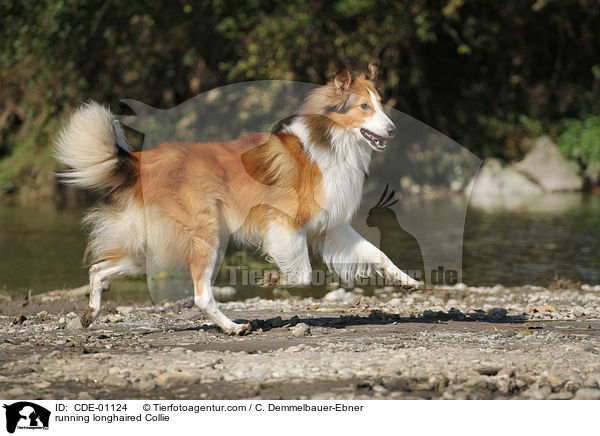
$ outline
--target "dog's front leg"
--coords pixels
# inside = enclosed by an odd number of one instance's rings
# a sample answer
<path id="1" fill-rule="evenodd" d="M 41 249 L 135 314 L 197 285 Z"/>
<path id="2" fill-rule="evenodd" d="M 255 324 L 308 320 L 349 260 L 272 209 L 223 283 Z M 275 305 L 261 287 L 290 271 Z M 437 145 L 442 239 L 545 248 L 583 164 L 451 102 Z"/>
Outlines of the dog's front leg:
<path id="1" fill-rule="evenodd" d="M 285 284 L 299 286 L 311 284 L 312 272 L 309 258 L 306 232 L 302 229 L 289 228 L 287 225 L 278 223 L 271 223 L 264 237 L 263 248 L 269 258 L 273 260 L 281 270 Z"/>
<path id="2" fill-rule="evenodd" d="M 413 287 L 422 286 L 422 283 L 412 278 L 401 270 L 380 250 L 364 238 L 347 223 L 332 228 L 328 228 L 325 236 L 317 245 L 323 256 L 324 261 L 342 277 L 347 280 L 357 277 L 365 277 L 377 273 L 382 274 L 387 278 L 402 286 Z"/>

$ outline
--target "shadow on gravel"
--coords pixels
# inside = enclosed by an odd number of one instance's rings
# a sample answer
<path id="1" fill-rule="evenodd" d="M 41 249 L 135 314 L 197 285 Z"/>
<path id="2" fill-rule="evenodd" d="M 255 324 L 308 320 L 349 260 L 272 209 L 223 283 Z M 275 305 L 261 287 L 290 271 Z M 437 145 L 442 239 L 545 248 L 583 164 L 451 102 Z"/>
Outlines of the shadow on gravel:
<path id="1" fill-rule="evenodd" d="M 368 316 L 350 315 L 344 315 L 336 317 L 301 318 L 295 315 L 288 320 L 283 320 L 280 316 L 265 320 L 257 319 L 249 321 L 247 320 L 240 320 L 240 322 L 250 322 L 253 331 L 260 329 L 267 331 L 273 328 L 290 326 L 294 326 L 299 323 L 304 323 L 309 326 L 322 327 L 343 328 L 348 326 L 363 325 L 382 325 L 396 323 L 435 323 L 453 320 L 457 321 L 517 323 L 521 323 L 527 321 L 527 317 L 523 314 L 514 316 L 507 316 L 505 309 L 498 309 L 498 312 L 486 313 L 477 312 L 472 314 L 464 315 L 460 310 L 451 310 L 447 312 L 440 311 L 436 312 L 430 311 L 426 311 L 420 316 L 413 315 L 407 316 L 392 314 L 377 310 L 371 311 Z"/>
<path id="2" fill-rule="evenodd" d="M 368 316 L 350 315 L 343 315 L 336 317 L 321 317 L 301 318 L 296 315 L 288 319 L 284 319 L 280 316 L 267 319 L 236 319 L 235 322 L 251 324 L 252 331 L 268 331 L 275 328 L 292 327 L 300 323 L 313 327 L 328 327 L 341 329 L 346 327 L 360 325 L 383 325 L 395 323 L 436 323 L 450 321 L 472 322 L 511 323 L 519 324 L 528 321 L 526 314 L 508 315 L 506 309 L 500 308 L 494 308 L 487 312 L 477 312 L 466 315 L 457 309 L 451 309 L 447 312 L 426 310 L 421 316 L 412 315 L 406 316 L 391 314 L 378 310 L 371 311 Z M 215 325 L 202 325 L 202 326 L 174 329 L 174 331 L 192 331 L 197 330 L 220 331 Z"/>

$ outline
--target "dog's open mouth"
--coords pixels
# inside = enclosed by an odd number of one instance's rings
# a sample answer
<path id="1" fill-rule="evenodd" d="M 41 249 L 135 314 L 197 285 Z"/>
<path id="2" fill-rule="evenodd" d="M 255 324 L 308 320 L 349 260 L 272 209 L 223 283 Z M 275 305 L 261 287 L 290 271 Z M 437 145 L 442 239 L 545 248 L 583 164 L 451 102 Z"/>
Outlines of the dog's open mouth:
<path id="1" fill-rule="evenodd" d="M 382 151 L 385 149 L 387 140 L 390 138 L 385 138 L 381 136 L 375 134 L 367 129 L 361 128 L 360 130 L 361 134 L 365 137 L 373 149 L 377 151 Z"/>

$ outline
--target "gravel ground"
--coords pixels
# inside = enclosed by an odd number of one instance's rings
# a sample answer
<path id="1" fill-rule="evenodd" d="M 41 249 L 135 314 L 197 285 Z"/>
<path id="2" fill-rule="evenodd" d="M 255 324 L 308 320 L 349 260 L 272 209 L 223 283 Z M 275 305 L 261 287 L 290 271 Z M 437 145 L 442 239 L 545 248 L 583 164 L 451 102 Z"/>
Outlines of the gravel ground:
<path id="1" fill-rule="evenodd" d="M 279 292 L 280 299 L 252 299 L 222 303 L 222 310 L 232 318 L 252 320 L 253 330 L 249 336 L 231 337 L 220 333 L 193 305 L 190 299 L 160 306 L 149 304 L 123 306 L 107 301 L 98 320 L 87 330 L 79 329 L 77 314 L 86 306 L 85 289 L 44 294 L 24 300 L 5 299 L 0 308 L 0 391 L 5 399 L 122 399 L 126 398 L 203 399 L 369 399 L 600 399 L 600 287 L 563 283 L 564 290 L 529 286 L 508 289 L 500 285 L 478 289 L 461 284 L 451 288 L 439 288 L 408 294 L 391 287 L 377 290 L 373 296 L 365 296 L 360 289 L 332 291 L 322 299 L 292 298 L 285 292 Z"/>

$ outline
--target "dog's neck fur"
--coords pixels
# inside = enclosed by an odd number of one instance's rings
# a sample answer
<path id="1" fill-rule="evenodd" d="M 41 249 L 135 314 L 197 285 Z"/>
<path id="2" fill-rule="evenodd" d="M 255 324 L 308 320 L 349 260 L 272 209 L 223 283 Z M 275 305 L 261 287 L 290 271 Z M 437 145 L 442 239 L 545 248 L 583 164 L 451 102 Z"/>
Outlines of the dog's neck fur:
<path id="1" fill-rule="evenodd" d="M 327 215 L 317 218 L 316 228 L 334 226 L 350 221 L 360 204 L 365 176 L 367 174 L 372 152 L 369 146 L 359 139 L 355 134 L 344 129 L 329 127 L 329 131 L 323 133 L 322 139 L 327 137 L 327 141 L 321 140 L 316 144 L 309 130 L 301 114 L 292 121 L 284 130 L 297 136 L 302 144 L 305 151 L 318 166 L 323 176 L 323 181 L 325 196 L 322 206 Z"/>

